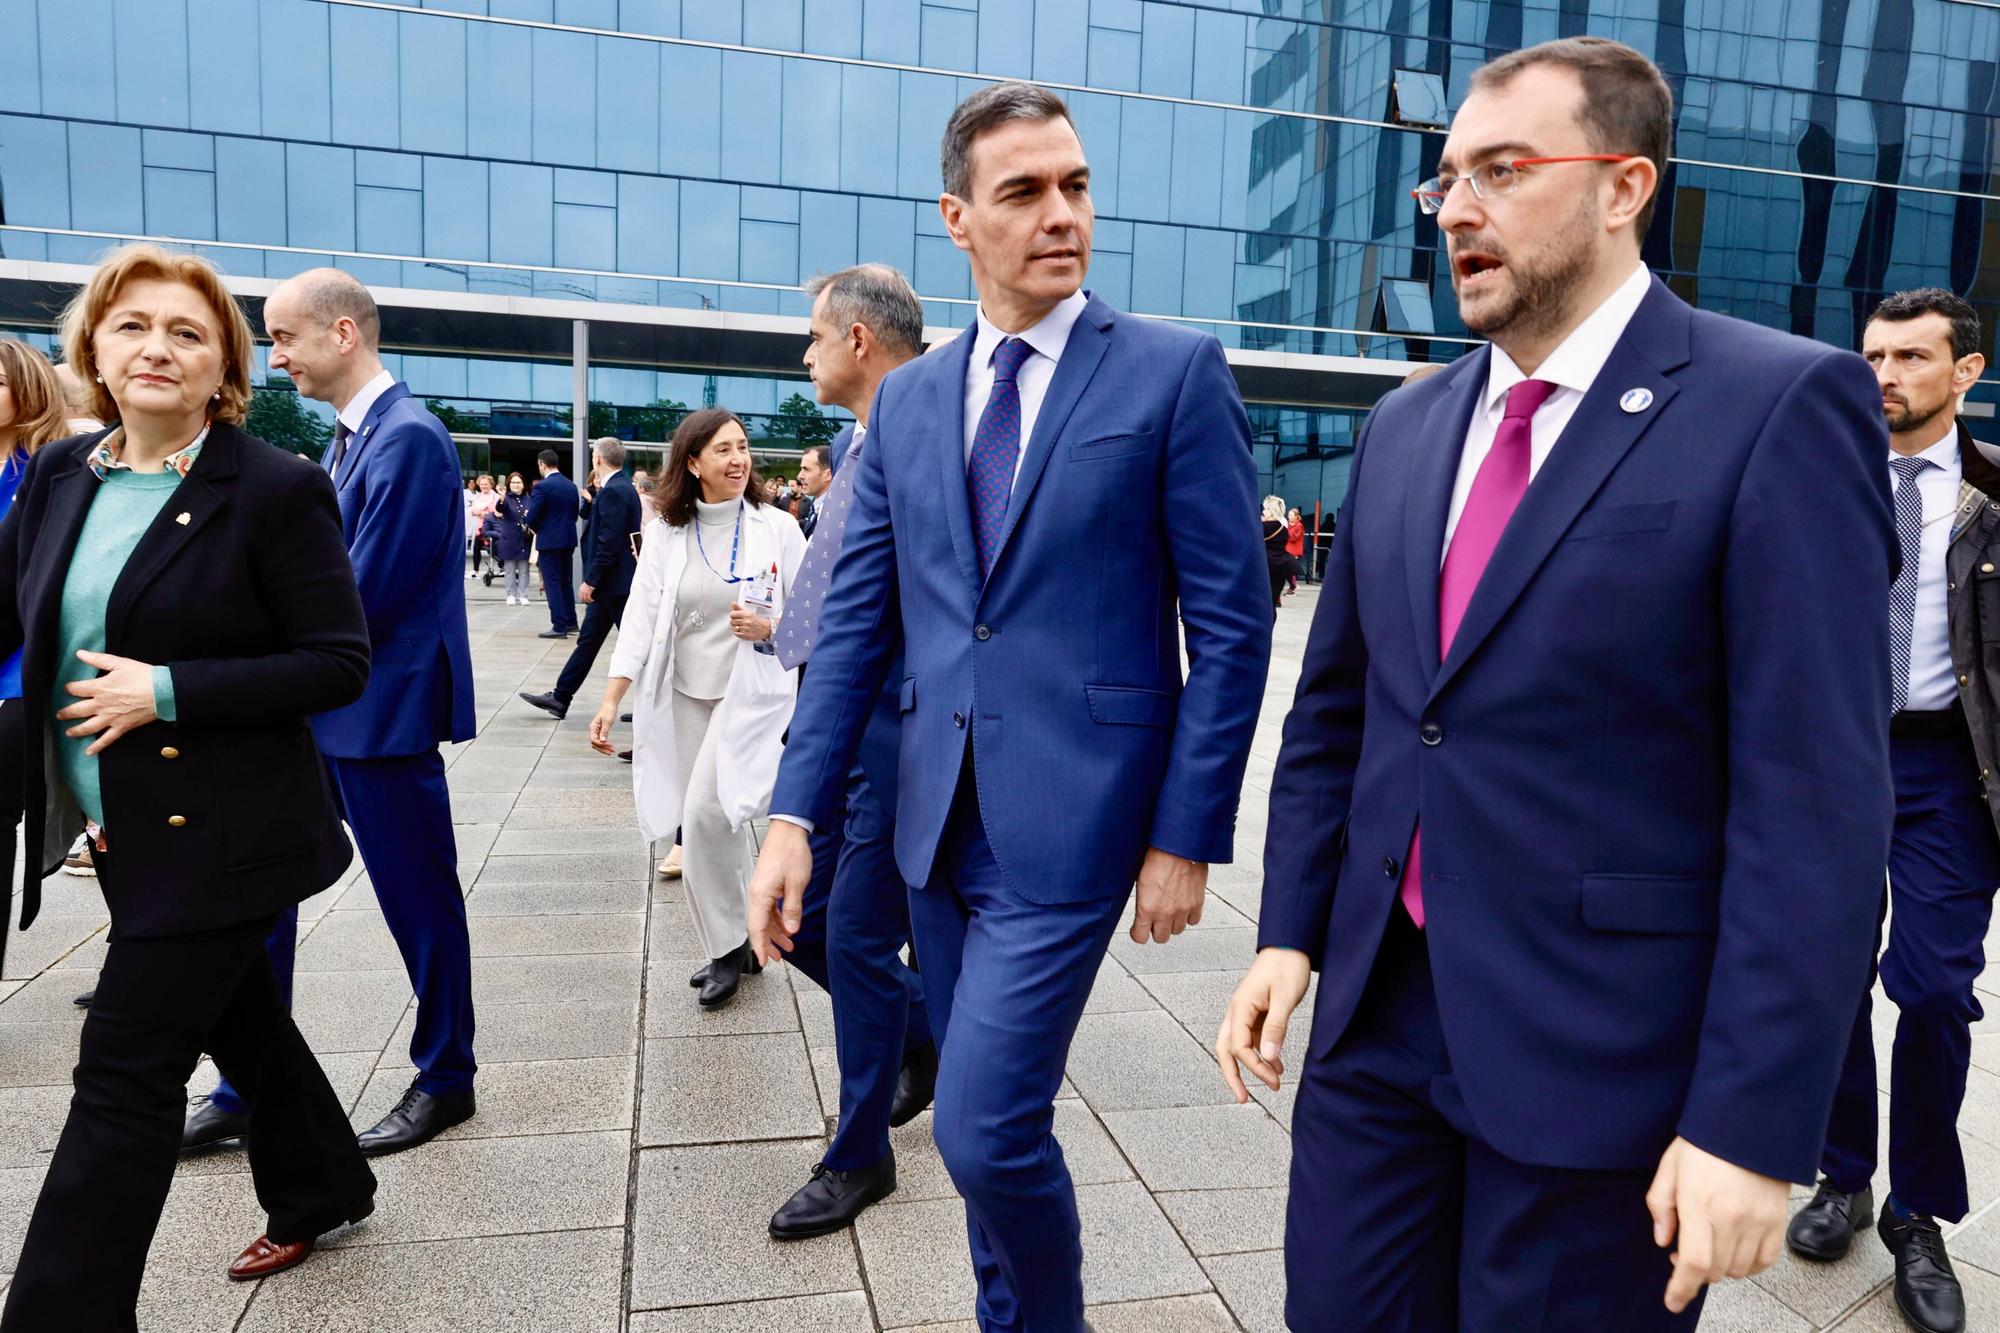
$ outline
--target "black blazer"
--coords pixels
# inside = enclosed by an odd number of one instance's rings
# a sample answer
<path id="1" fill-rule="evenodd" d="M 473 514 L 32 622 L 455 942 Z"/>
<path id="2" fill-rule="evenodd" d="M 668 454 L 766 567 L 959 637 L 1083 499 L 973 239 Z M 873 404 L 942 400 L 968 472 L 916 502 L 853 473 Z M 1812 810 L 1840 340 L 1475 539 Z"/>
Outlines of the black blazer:
<path id="1" fill-rule="evenodd" d="M 593 595 L 614 598 L 628 596 L 637 561 L 630 536 L 643 530 L 642 503 L 628 475 L 618 471 L 603 484 L 591 506 L 584 547 L 585 568 L 582 581 L 593 586 Z"/>
<path id="2" fill-rule="evenodd" d="M 273 914 L 327 887 L 353 858 L 307 717 L 357 700 L 369 675 L 369 635 L 348 557 L 333 485 L 320 467 L 218 422 L 194 464 L 127 561 L 108 602 L 105 651 L 172 670 L 177 722 L 157 721 L 123 737 L 99 755 L 110 873 L 100 876 L 115 938 L 162 936 L 219 928 Z M 39 879 L 54 870 L 83 821 L 53 765 L 54 697 L 86 667 L 56 662 L 61 591 L 98 482 L 85 463 L 103 431 L 48 445 L 32 459 L 0 531 L 0 656 L 23 646 L 25 929 L 39 910 Z"/>

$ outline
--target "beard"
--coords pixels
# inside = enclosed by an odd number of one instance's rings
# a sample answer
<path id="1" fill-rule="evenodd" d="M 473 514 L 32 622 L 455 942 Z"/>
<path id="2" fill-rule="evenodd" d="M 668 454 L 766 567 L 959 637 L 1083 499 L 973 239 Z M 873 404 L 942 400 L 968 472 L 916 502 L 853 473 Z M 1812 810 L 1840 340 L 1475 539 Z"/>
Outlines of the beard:
<path id="1" fill-rule="evenodd" d="M 1469 236 L 1453 249 L 1473 249 L 1501 260 L 1509 287 L 1483 310 L 1468 309 L 1461 292 L 1460 316 L 1470 332 L 1497 341 L 1502 334 L 1532 337 L 1564 327 L 1570 322 L 1577 295 L 1590 277 L 1594 261 L 1593 234 L 1601 225 L 1592 202 L 1586 198 L 1532 254 L 1509 252 L 1487 237 Z M 1456 290 L 1460 283 L 1455 260 L 1451 269 Z"/>
<path id="2" fill-rule="evenodd" d="M 1950 401 L 1949 397 L 1927 409 L 1920 409 L 1905 400 L 1899 400 L 1902 410 L 1888 412 L 1886 419 L 1887 428 L 1893 434 L 1903 434 L 1920 430 L 1934 420 L 1945 408 Z"/>

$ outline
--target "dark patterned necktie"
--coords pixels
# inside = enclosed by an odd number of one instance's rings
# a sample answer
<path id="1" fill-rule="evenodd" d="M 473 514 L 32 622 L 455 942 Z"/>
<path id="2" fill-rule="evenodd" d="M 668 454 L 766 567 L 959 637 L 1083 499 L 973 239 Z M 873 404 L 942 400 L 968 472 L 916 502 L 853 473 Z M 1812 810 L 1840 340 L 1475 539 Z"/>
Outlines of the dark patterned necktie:
<path id="1" fill-rule="evenodd" d="M 1021 403 L 1016 377 L 1033 348 L 1021 339 L 1007 338 L 993 351 L 993 384 L 980 418 L 967 464 L 967 483 L 982 577 L 989 574 L 1004 528 L 1021 442 Z"/>
<path id="2" fill-rule="evenodd" d="M 1890 624 L 1892 648 L 1892 711 L 1900 711 L 1907 705 L 1923 526 L 1923 504 L 1917 477 L 1934 463 L 1917 457 L 1891 459 L 1889 463 L 1897 478 L 1893 499 L 1894 522 L 1901 558 L 1901 568 L 1890 594 Z"/>
<path id="3" fill-rule="evenodd" d="M 352 437 L 352 431 L 341 421 L 336 420 L 334 434 L 334 445 L 332 473 L 337 476 Z"/>
<path id="4" fill-rule="evenodd" d="M 861 435 L 857 433 L 828 489 L 818 503 L 818 519 L 780 620 L 775 651 L 780 665 L 788 671 L 807 662 L 818 633 L 818 621 L 847 524 L 861 447 Z"/>

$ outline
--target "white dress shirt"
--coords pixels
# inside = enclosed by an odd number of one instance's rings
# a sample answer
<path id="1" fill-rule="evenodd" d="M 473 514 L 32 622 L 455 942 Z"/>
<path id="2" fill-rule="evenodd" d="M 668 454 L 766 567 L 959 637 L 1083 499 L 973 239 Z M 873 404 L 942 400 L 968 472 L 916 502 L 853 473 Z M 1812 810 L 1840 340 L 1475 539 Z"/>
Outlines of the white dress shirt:
<path id="1" fill-rule="evenodd" d="M 1088 302 L 1081 289 L 1059 303 L 1036 324 L 1018 334 L 1010 335 L 989 322 L 981 306 L 976 315 L 976 335 L 967 370 L 964 392 L 964 450 L 969 461 L 980 417 L 990 396 L 994 377 L 991 359 L 1000 342 L 1013 335 L 1034 349 L 1015 374 L 1021 407 L 1020 444 L 1014 469 L 1017 477 L 1043 401 L 1074 324 Z"/>
<path id="2" fill-rule="evenodd" d="M 352 435 L 358 437 L 368 414 L 381 395 L 393 387 L 396 381 L 386 370 L 382 370 L 361 388 L 337 414 L 337 420 L 346 426 Z M 468 509 L 471 502 L 469 495 L 467 501 Z"/>
<path id="3" fill-rule="evenodd" d="M 1496 344 L 1490 346 L 1488 379 L 1479 405 L 1474 410 L 1461 453 L 1447 518 L 1444 547 L 1448 550 L 1479 469 L 1491 449 L 1504 414 L 1507 392 L 1529 377 L 1557 385 L 1532 418 L 1529 477 L 1532 483 L 1651 287 L 1651 276 L 1643 263 L 1558 345 L 1530 377 Z"/>
<path id="4" fill-rule="evenodd" d="M 1948 709 L 1959 699 L 1950 653 L 1947 581 L 1947 555 L 1963 474 L 1955 419 L 1940 440 L 1917 455 L 1934 465 L 1919 472 L 1916 482 L 1922 502 L 1923 524 L 1918 567 L 1906 710 L 1931 711 Z M 1891 470 L 1890 481 L 1892 492 L 1899 483 Z"/>

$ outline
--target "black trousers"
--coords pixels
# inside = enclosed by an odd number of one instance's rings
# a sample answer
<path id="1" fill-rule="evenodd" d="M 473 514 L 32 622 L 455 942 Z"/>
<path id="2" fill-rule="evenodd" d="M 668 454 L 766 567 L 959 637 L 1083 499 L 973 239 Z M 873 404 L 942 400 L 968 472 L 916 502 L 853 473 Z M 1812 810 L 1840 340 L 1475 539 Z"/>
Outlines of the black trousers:
<path id="1" fill-rule="evenodd" d="M 17 828 L 23 813 L 25 705 L 20 698 L 0 700 L 0 872 L 12 866 L 17 854 Z M 24 866 L 23 880 L 28 897 L 38 897 L 41 864 Z M 6 939 L 12 928 L 7 909 L 0 909 L 0 964 L 4 964 Z"/>
<path id="2" fill-rule="evenodd" d="M 295 1243 L 334 1229 L 360 1214 L 374 1197 L 375 1180 L 355 1142 L 344 1108 L 282 1004 L 263 944 L 273 919 L 265 917 L 219 930 L 166 938 L 120 939 L 114 931 L 82 1033 L 70 1113 L 48 1169 L 0 1320 L 0 1333 L 100 1333 L 136 1329 L 136 1305 L 147 1255 L 174 1174 L 185 1111 L 184 1087 L 205 1048 L 252 1108 L 248 1147 L 253 1182 L 274 1243 Z M 100 875 L 116 873 L 105 857 L 100 856 Z"/>
<path id="3" fill-rule="evenodd" d="M 554 695 L 566 705 L 575 698 L 613 627 L 619 625 L 627 600 L 626 596 L 604 596 L 593 593 L 593 599 L 586 607 L 577 641 L 560 674 L 554 690 Z"/>
<path id="4" fill-rule="evenodd" d="M 577 632 L 578 626 L 575 610 L 574 548 L 543 552 L 538 553 L 538 567 L 543 578 L 552 629 L 561 632 Z"/>

